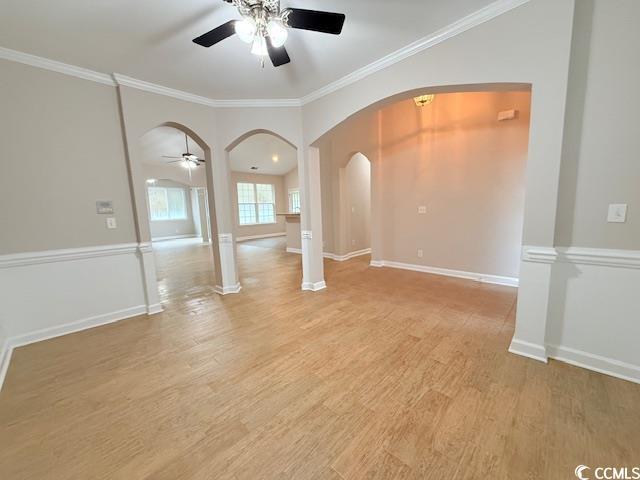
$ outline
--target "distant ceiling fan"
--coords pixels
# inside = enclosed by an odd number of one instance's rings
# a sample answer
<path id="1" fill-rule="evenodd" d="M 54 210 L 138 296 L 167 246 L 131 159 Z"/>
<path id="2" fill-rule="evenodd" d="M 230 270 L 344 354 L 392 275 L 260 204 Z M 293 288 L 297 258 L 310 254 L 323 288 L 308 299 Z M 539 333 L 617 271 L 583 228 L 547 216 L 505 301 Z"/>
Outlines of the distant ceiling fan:
<path id="1" fill-rule="evenodd" d="M 284 45 L 288 36 L 288 28 L 302 29 L 337 35 L 341 33 L 346 18 L 344 14 L 304 9 L 288 8 L 281 10 L 280 5 L 280 0 L 222 0 L 234 5 L 242 16 L 242 20 L 232 20 L 194 39 L 193 42 L 204 47 L 209 47 L 235 34 L 239 36 L 241 40 L 252 45 L 251 53 L 260 56 L 264 66 L 264 58 L 267 54 L 275 67 L 287 64 L 291 61 Z"/>
<path id="2" fill-rule="evenodd" d="M 191 179 L 191 169 L 200 166 L 201 163 L 205 163 L 205 160 L 200 158 L 193 154 L 189 152 L 188 137 L 185 133 L 185 140 L 186 152 L 181 154 L 181 156 L 162 156 L 162 158 L 175 159 L 171 161 L 167 162 L 168 164 L 175 163 L 182 163 L 189 171 L 189 176 Z"/>

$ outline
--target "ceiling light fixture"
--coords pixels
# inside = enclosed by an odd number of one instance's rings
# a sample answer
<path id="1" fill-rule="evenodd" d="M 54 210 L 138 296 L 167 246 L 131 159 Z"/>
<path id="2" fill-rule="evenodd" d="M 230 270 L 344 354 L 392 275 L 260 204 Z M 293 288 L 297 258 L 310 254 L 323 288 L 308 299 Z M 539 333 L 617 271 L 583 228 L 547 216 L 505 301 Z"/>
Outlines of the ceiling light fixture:
<path id="1" fill-rule="evenodd" d="M 314 31 L 336 35 L 341 33 L 345 20 L 345 14 L 322 11 L 293 8 L 281 9 L 280 0 L 223 0 L 236 7 L 242 18 L 238 20 L 230 20 L 214 29 L 194 39 L 194 43 L 208 48 L 233 35 L 237 34 L 243 42 L 251 45 L 251 53 L 259 56 L 263 67 L 265 58 L 268 55 L 274 66 L 278 67 L 289 63 L 290 59 L 284 45 L 287 40 L 289 28 Z"/>
<path id="2" fill-rule="evenodd" d="M 276 163 L 279 161 L 279 156 L 276 154 L 272 156 L 272 161 Z"/>
<path id="3" fill-rule="evenodd" d="M 427 95 L 421 95 L 423 96 L 414 97 L 415 104 L 419 107 L 423 107 L 430 104 L 434 101 L 435 95 L 433 94 L 429 94 Z"/>

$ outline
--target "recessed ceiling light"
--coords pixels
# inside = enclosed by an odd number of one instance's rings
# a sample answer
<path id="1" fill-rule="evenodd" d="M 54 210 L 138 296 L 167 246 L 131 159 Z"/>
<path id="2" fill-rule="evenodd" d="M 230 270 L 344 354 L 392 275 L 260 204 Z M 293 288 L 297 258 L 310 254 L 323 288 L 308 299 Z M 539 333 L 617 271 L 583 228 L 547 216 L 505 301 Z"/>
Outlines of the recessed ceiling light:
<path id="1" fill-rule="evenodd" d="M 273 162 L 277 163 L 279 160 L 279 156 L 276 154 L 275 153 L 272 157 Z"/>

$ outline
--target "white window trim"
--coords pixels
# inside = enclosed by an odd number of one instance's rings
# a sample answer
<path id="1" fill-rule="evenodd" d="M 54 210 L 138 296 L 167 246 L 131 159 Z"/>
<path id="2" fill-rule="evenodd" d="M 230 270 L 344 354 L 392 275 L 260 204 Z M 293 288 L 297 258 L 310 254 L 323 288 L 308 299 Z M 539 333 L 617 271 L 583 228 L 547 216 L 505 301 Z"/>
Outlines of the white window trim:
<path id="1" fill-rule="evenodd" d="M 288 192 L 288 198 L 287 196 L 288 205 L 288 209 L 289 213 L 301 213 L 301 205 L 300 189 L 298 188 L 290 188 Z M 299 207 L 300 209 L 298 212 L 293 211 L 291 203 L 291 194 L 294 193 L 298 193 L 300 205 Z"/>
<path id="2" fill-rule="evenodd" d="M 238 227 L 247 227 L 269 225 L 278 224 L 276 210 L 276 189 L 274 184 L 268 183 L 257 183 L 246 181 L 236 181 L 236 204 Z M 259 220 L 259 205 L 263 204 L 267 204 L 273 205 L 274 218 L 274 222 L 241 223 L 240 214 L 240 204 L 246 205 L 253 204 L 254 206 L 256 220 Z M 238 196 L 238 184 L 249 184 L 253 186 L 254 194 L 254 203 L 240 202 Z M 271 185 L 274 199 L 274 203 L 259 203 L 258 201 L 257 185 Z"/>

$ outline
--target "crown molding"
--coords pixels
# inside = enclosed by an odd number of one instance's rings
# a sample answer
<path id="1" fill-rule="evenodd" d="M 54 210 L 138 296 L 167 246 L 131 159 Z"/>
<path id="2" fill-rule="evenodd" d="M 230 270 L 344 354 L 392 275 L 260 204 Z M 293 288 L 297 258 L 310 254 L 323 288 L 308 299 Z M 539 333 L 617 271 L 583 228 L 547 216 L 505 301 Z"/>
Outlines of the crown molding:
<path id="1" fill-rule="evenodd" d="M 217 108 L 269 107 L 301 107 L 300 100 L 294 99 L 249 99 L 227 100 L 218 100 L 193 94 L 179 90 L 140 80 L 120 74 L 116 73 L 112 75 L 114 84 L 120 86 L 124 86 L 189 102 Z"/>
<path id="2" fill-rule="evenodd" d="M 6 48 L 0 46 L 0 58 L 21 63 L 112 86 L 124 86 L 215 108 L 295 107 L 300 107 L 317 100 L 442 42 L 501 15 L 526 3 L 531 0 L 498 0 L 483 8 L 441 29 L 337 80 L 299 99 L 249 99 L 223 100 L 213 99 L 137 79 L 116 73 L 111 75 Z"/>
<path id="3" fill-rule="evenodd" d="M 301 98 L 301 104 L 306 105 L 375 73 L 447 40 L 529 2 L 531 0 L 498 0 L 441 29 L 355 71 Z"/>
<path id="4" fill-rule="evenodd" d="M 60 73 L 111 86 L 116 86 L 113 79 L 110 75 L 94 71 L 80 67 L 49 59 L 6 48 L 0 46 L 0 58 Z"/>

